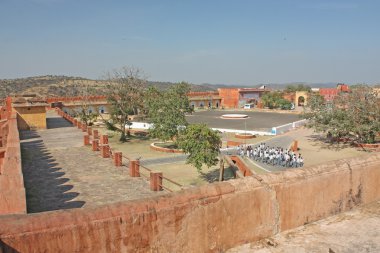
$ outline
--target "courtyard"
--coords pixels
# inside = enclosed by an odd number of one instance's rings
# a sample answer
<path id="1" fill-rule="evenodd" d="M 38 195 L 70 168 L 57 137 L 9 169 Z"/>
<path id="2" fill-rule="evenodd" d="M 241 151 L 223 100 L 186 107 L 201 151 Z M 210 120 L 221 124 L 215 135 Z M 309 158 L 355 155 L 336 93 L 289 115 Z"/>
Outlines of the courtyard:
<path id="1" fill-rule="evenodd" d="M 234 129 L 238 130 L 257 131 L 270 131 L 272 127 L 275 127 L 301 120 L 300 115 L 293 113 L 260 112 L 245 110 L 205 110 L 201 111 L 197 111 L 192 114 L 187 116 L 188 123 L 204 123 L 213 128 Z M 221 116 L 225 114 L 233 114 L 235 113 L 248 115 L 248 118 L 244 119 L 222 119 Z"/>

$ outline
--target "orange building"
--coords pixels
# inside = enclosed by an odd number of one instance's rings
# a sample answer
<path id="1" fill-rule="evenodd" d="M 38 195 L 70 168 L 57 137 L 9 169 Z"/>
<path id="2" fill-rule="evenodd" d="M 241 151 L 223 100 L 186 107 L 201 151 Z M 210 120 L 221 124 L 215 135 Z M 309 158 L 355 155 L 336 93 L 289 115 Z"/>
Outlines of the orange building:
<path id="1" fill-rule="evenodd" d="M 259 103 L 263 94 L 270 91 L 270 90 L 264 87 L 262 88 L 220 88 L 218 89 L 219 95 L 221 98 L 221 103 L 223 107 L 228 108 L 240 108 L 244 107 L 244 104 L 252 103 L 256 105 Z"/>
<path id="2" fill-rule="evenodd" d="M 221 98 L 219 94 L 219 92 L 191 92 L 187 94 L 190 104 L 193 108 L 205 108 L 203 107 L 210 108 L 219 108 L 221 105 Z"/>

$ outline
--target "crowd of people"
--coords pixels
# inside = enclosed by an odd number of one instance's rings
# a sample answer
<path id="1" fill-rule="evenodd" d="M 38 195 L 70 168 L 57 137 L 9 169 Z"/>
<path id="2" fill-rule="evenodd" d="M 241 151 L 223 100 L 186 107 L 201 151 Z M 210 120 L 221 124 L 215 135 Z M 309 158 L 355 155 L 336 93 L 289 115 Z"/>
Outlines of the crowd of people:
<path id="1" fill-rule="evenodd" d="M 238 154 L 242 156 L 246 156 L 256 161 L 272 165 L 273 166 L 291 167 L 295 168 L 299 167 L 303 167 L 304 163 L 302 156 L 299 153 L 298 155 L 291 150 L 284 149 L 280 147 L 275 147 L 277 148 L 266 146 L 265 143 L 259 143 L 261 144 L 253 148 L 250 145 L 245 148 L 242 146 L 238 146 Z"/>

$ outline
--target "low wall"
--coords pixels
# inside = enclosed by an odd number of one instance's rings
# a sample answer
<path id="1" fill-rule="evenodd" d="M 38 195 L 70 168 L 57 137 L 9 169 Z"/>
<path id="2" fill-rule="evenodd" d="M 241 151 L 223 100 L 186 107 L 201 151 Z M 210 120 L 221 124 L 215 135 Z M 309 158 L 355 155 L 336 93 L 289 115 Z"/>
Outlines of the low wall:
<path id="1" fill-rule="evenodd" d="M 289 131 L 304 125 L 308 122 L 306 121 L 308 120 L 304 119 L 302 120 L 301 120 L 294 122 L 279 126 L 275 127 L 272 128 L 272 133 L 278 135 L 278 134 L 282 134 Z"/>
<path id="2" fill-rule="evenodd" d="M 12 113 L 8 120 L 1 126 L 2 146 L 2 157 L 0 167 L 0 215 L 18 213 L 26 213 L 26 204 L 25 191 L 22 172 L 20 144 L 19 134 L 17 126 L 17 118 L 16 113 Z"/>
<path id="3" fill-rule="evenodd" d="M 13 215 L 0 217 L 0 252 L 210 252 L 221 252 L 234 246 L 264 238 L 289 229 L 351 209 L 356 206 L 372 202 L 380 199 L 380 154 L 338 161 L 318 166 L 250 177 L 213 184 L 147 199 L 117 203 L 98 207 L 57 211 L 28 215 Z"/>
<path id="4" fill-rule="evenodd" d="M 230 156 L 231 160 L 235 162 L 236 167 L 237 167 L 244 177 L 248 176 L 252 176 L 253 174 L 246 164 L 242 160 L 239 156 Z"/>

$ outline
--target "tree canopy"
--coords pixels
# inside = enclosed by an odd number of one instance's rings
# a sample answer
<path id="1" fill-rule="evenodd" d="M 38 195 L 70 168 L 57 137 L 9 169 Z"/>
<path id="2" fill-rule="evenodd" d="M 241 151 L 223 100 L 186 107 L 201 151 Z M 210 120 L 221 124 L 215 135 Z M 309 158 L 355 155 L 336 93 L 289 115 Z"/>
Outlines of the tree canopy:
<path id="1" fill-rule="evenodd" d="M 303 84 L 296 84 L 298 85 L 292 84 L 294 85 L 287 85 L 285 89 L 285 92 L 291 92 L 302 91 L 306 91 L 310 92 L 311 91 L 311 87 L 307 85 Z"/>
<path id="2" fill-rule="evenodd" d="M 371 143 L 375 142 L 376 135 L 380 132 L 380 101 L 375 91 L 370 87 L 363 85 L 353 90 L 349 93 L 341 93 L 333 101 L 328 103 L 324 101 L 322 97 L 318 95 L 310 96 L 308 106 L 304 112 L 303 117 L 309 120 L 308 126 L 315 129 L 318 132 L 326 133 L 332 137 L 337 138 L 348 138 L 363 143 Z"/>
<path id="3" fill-rule="evenodd" d="M 145 103 L 147 110 L 148 116 L 153 126 L 150 130 L 150 135 L 163 141 L 173 140 L 178 137 L 179 129 L 188 125 L 185 116 L 186 113 L 192 112 L 187 95 L 190 90 L 189 84 L 182 82 L 171 87 L 166 91 L 160 91 L 154 87 L 149 88 L 145 97 Z"/>
<path id="4" fill-rule="evenodd" d="M 193 165 L 200 171 L 203 164 L 208 165 L 206 166 L 210 167 L 217 164 L 218 160 L 218 156 L 220 153 L 221 142 L 221 138 L 217 132 L 209 128 L 204 124 L 192 124 L 182 130 L 177 141 L 179 147 L 187 154 L 189 154 L 186 162 Z"/>
<path id="5" fill-rule="evenodd" d="M 265 107 L 269 107 L 271 109 L 278 108 L 283 109 L 287 109 L 287 110 L 291 109 L 292 104 L 291 103 L 291 102 L 283 98 L 283 96 L 282 92 L 275 91 L 273 92 L 269 92 L 264 94 L 261 98 Z"/>
<path id="6" fill-rule="evenodd" d="M 125 126 L 129 124 L 128 115 L 134 114 L 138 114 L 138 111 L 143 108 L 143 101 L 144 93 L 146 86 L 146 81 L 142 73 L 138 68 L 130 67 L 125 67 L 120 70 L 116 70 L 112 73 L 108 75 L 106 89 L 107 95 L 107 99 L 111 106 L 110 111 L 111 118 L 113 122 L 118 123 L 122 134 L 121 133 L 120 141 L 126 141 L 126 130 Z"/>

